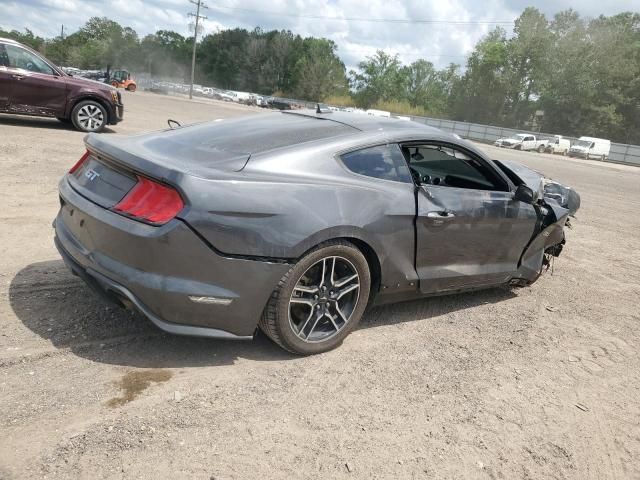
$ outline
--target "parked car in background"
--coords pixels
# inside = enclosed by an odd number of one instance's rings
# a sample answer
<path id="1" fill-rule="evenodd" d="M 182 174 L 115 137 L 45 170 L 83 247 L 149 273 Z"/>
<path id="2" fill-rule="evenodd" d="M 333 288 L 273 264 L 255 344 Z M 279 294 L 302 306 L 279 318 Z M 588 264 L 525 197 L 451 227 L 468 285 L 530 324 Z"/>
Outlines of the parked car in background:
<path id="1" fill-rule="evenodd" d="M 58 118 L 61 122 L 71 123 L 79 130 L 87 132 L 101 132 L 107 124 L 116 124 L 122 120 L 124 111 L 120 93 L 112 86 L 102 83 L 69 75 L 37 52 L 13 40 L 0 38 L 0 112 L 5 113 Z"/>
<path id="2" fill-rule="evenodd" d="M 494 145 L 499 147 L 527 151 L 537 150 L 535 151 L 543 152 L 548 143 L 548 140 L 538 140 L 533 134 L 518 134 L 507 138 L 500 138 L 495 141 Z"/>
<path id="3" fill-rule="evenodd" d="M 246 102 L 251 100 L 253 96 L 253 95 L 247 92 L 232 92 L 235 94 L 236 100 L 237 102 L 242 103 L 246 103 Z"/>
<path id="4" fill-rule="evenodd" d="M 565 243 L 564 225 L 580 206 L 580 196 L 573 190 L 515 162 L 494 162 L 469 142 L 416 122 L 331 111 L 312 111 L 273 113 L 199 124 L 137 136 L 86 136 L 87 152 L 59 182 L 61 206 L 54 224 L 55 242 L 66 264 L 90 285 L 116 303 L 139 310 L 161 329 L 177 334 L 224 338 L 252 338 L 258 326 L 275 342 L 290 352 L 306 355 L 334 349 L 357 326 L 367 306 L 507 284 L 525 286 L 537 280 L 552 257 L 560 255 Z"/>
<path id="5" fill-rule="evenodd" d="M 570 141 L 560 135 L 555 135 L 553 138 L 549 139 L 548 143 L 545 149 L 546 153 L 558 154 L 567 155 L 571 146 Z"/>
<path id="6" fill-rule="evenodd" d="M 292 108 L 291 104 L 288 102 L 281 99 L 275 97 L 271 97 L 268 101 L 268 108 L 276 109 L 281 110 L 291 110 Z"/>
<path id="7" fill-rule="evenodd" d="M 223 101 L 231 102 L 236 101 L 236 97 L 235 97 L 228 92 L 218 92 L 219 99 Z"/>
<path id="8" fill-rule="evenodd" d="M 392 112 L 375 109 L 369 109 L 365 111 L 368 115 L 372 116 L 388 118 L 391 118 L 391 113 Z"/>
<path id="9" fill-rule="evenodd" d="M 611 141 L 609 140 L 583 136 L 578 139 L 571 147 L 569 151 L 569 156 L 574 157 L 578 157 L 587 159 L 596 158 L 603 161 L 607 159 L 609 155 L 611 146 Z"/>

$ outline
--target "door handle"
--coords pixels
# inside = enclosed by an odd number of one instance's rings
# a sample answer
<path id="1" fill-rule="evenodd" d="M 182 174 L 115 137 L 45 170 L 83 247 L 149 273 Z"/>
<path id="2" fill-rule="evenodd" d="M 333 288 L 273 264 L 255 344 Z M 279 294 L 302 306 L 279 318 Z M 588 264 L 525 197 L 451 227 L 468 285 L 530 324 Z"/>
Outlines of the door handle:
<path id="1" fill-rule="evenodd" d="M 17 74 L 13 74 L 12 77 L 13 78 L 17 80 L 20 80 L 24 78 L 24 76 L 22 75 Z"/>
<path id="2" fill-rule="evenodd" d="M 430 219 L 445 220 L 450 220 L 454 218 L 455 216 L 454 212 L 448 211 L 432 211 L 427 213 L 426 217 Z"/>

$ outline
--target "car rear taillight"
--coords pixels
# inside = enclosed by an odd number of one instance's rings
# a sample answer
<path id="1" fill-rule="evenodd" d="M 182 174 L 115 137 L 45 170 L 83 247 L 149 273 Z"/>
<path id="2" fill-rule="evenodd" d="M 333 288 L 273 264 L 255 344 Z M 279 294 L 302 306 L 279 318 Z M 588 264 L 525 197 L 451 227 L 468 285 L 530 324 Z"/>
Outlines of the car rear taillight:
<path id="1" fill-rule="evenodd" d="M 82 156 L 72 167 L 68 172 L 69 174 L 73 174 L 86 160 L 89 156 L 90 152 L 87 150 Z"/>
<path id="2" fill-rule="evenodd" d="M 140 221 L 157 225 L 165 224 L 176 216 L 184 207 L 184 203 L 179 193 L 175 189 L 144 177 L 138 176 L 136 185 L 129 191 L 125 197 L 112 208 L 112 210 Z"/>

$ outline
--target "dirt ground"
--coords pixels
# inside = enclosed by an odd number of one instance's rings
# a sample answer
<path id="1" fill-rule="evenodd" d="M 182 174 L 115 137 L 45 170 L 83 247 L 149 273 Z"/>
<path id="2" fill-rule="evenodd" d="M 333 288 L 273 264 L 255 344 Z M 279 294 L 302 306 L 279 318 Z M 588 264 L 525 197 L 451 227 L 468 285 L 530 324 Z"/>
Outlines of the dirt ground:
<path id="1" fill-rule="evenodd" d="M 82 135 L 53 120 L 0 116 L 0 335 L 0 478 L 89 478 L 314 479 L 341 478 L 640 479 L 640 248 L 640 169 L 483 147 L 495 157 L 517 159 L 575 187 L 582 196 L 582 206 L 556 267 L 528 289 L 501 289 L 404 303 L 370 310 L 359 328 L 336 351 L 308 358 L 291 357 L 260 335 L 251 343 L 166 336 L 139 315 L 106 306 L 65 268 L 54 247 L 51 223 L 58 209 L 57 181 L 83 153 Z M 167 117 L 187 122 L 253 113 L 258 109 L 216 102 L 195 102 L 137 92 L 125 95 L 126 120 L 105 135 L 164 128 Z"/>

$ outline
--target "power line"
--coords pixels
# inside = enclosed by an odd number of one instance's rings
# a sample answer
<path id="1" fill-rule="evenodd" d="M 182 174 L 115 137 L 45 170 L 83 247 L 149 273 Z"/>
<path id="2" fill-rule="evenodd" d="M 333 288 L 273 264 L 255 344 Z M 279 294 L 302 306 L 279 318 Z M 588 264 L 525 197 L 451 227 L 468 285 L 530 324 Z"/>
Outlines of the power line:
<path id="1" fill-rule="evenodd" d="M 216 5 L 212 8 L 219 9 L 224 9 L 257 13 L 268 15 L 292 17 L 295 18 L 316 19 L 360 22 L 382 23 L 405 24 L 429 24 L 458 25 L 513 25 L 515 21 L 468 21 L 446 20 L 418 19 L 396 19 L 376 18 L 354 17 L 343 17 L 319 15 L 308 15 L 283 12 L 278 12 L 266 10 L 227 6 L 225 5 Z"/>
<path id="2" fill-rule="evenodd" d="M 193 45 L 192 57 L 191 74 L 190 80 L 189 99 L 192 99 L 193 88 L 195 68 L 196 51 L 198 31 L 199 23 L 200 19 L 207 19 L 207 17 L 200 15 L 200 9 L 207 9 L 207 7 L 202 0 L 187 0 L 192 4 L 196 5 L 196 13 L 188 13 L 188 16 L 195 17 L 195 23 Z"/>

